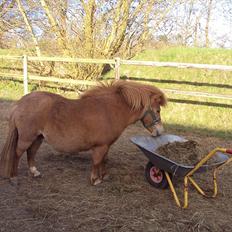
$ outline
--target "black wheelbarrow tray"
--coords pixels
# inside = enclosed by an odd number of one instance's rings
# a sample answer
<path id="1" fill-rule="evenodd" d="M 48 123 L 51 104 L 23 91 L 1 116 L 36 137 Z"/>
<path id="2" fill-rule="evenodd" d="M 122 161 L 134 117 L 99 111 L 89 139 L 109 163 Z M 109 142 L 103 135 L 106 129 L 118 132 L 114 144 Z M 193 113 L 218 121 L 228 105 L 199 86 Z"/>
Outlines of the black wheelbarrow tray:
<path id="1" fill-rule="evenodd" d="M 145 171 L 145 176 L 148 182 L 153 186 L 157 188 L 165 188 L 169 186 L 170 188 L 176 203 L 179 207 L 186 208 L 188 207 L 188 196 L 189 182 L 193 185 L 200 194 L 206 197 L 216 197 L 218 191 L 217 182 L 217 171 L 223 167 L 227 164 L 232 161 L 232 156 L 230 159 L 228 155 L 232 153 L 232 149 L 216 148 L 213 150 L 197 163 L 193 165 L 189 166 L 182 164 L 180 164 L 161 155 L 156 152 L 159 147 L 164 145 L 168 143 L 177 142 L 183 142 L 187 141 L 185 138 L 174 135 L 167 134 L 156 137 L 148 136 L 135 136 L 131 138 L 132 143 L 133 143 L 146 155 L 149 161 L 146 166 Z M 213 193 L 210 195 L 206 194 L 204 190 L 199 186 L 193 178 L 193 174 L 205 172 L 211 170 L 213 171 Z M 184 182 L 184 201 L 182 206 L 176 192 L 172 180 L 173 177 L 182 177 Z M 207 165 L 206 163 L 213 155 L 216 158 L 214 163 Z"/>

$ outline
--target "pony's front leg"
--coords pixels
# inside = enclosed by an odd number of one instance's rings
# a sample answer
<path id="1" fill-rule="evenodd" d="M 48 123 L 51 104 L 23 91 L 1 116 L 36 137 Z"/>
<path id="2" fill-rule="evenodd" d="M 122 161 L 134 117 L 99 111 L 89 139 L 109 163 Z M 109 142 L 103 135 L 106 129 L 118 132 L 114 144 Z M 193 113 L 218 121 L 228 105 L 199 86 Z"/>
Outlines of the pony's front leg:
<path id="1" fill-rule="evenodd" d="M 106 172 L 105 173 L 105 168 L 104 159 L 106 154 L 107 154 L 109 147 L 108 145 L 102 145 L 104 146 L 99 146 L 94 148 L 93 150 L 92 157 L 93 164 L 92 165 L 91 179 L 91 183 L 92 185 L 96 185 L 102 182 L 104 176 Z"/>
<path id="2" fill-rule="evenodd" d="M 103 160 L 99 168 L 99 173 L 100 179 L 105 180 L 106 180 L 110 177 L 109 176 L 106 171 L 106 155 L 105 155 Z"/>

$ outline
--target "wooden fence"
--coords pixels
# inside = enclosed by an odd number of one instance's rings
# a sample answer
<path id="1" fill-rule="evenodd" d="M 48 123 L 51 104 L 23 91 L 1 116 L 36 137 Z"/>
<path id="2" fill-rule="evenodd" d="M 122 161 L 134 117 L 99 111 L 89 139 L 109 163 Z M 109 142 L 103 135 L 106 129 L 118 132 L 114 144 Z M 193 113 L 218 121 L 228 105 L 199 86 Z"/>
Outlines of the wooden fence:
<path id="1" fill-rule="evenodd" d="M 22 56 L 0 56 L 0 59 L 5 59 L 18 61 L 22 61 L 23 67 L 23 75 L 4 73 L 0 73 L 1 77 L 5 78 L 10 76 L 14 79 L 18 79 L 23 80 L 24 86 L 24 94 L 28 94 L 28 82 L 32 80 L 40 81 L 53 82 L 67 84 L 71 84 L 78 85 L 82 84 L 87 85 L 96 85 L 97 83 L 96 81 L 86 80 L 81 80 L 63 79 L 55 77 L 40 76 L 32 75 L 28 75 L 28 62 L 31 61 L 44 62 L 42 61 L 55 62 L 83 63 L 88 64 L 107 64 L 114 65 L 115 73 L 115 78 L 116 80 L 120 79 L 120 65 L 150 66 L 155 67 L 166 67 L 185 68 L 204 69 L 211 70 L 232 71 L 232 66 L 226 65 L 220 65 L 198 64 L 188 63 L 166 62 L 143 61 L 129 60 L 124 60 L 119 58 L 111 59 L 86 59 L 80 58 L 58 57 L 37 57 L 24 55 Z M 178 94 L 192 96 L 199 96 L 208 98 L 212 98 L 232 100 L 232 95 L 217 94 L 213 94 L 204 92 L 196 92 L 178 90 L 170 89 L 164 89 L 164 91 L 169 92 L 173 94 Z"/>

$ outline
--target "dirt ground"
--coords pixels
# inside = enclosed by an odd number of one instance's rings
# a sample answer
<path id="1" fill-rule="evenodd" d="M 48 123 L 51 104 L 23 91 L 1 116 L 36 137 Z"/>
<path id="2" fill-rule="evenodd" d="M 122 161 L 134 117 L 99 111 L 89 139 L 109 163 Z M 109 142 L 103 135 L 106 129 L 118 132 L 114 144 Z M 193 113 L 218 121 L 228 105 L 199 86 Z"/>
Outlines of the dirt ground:
<path id="1" fill-rule="evenodd" d="M 139 123 L 128 128 L 111 148 L 107 165 L 110 176 L 108 180 L 97 186 L 91 186 L 89 182 L 91 163 L 89 152 L 78 154 L 59 154 L 46 144 L 42 145 L 37 155 L 37 166 L 43 178 L 33 179 L 28 173 L 25 154 L 20 164 L 18 179 L 19 183 L 18 187 L 12 186 L 5 180 L 0 179 L 0 231 L 25 231 L 42 232 L 40 231 L 107 231 L 193 231 L 232 231 L 231 220 L 232 216 L 232 187 L 231 183 L 232 173 L 231 164 L 219 173 L 219 192 L 216 199 L 206 199 L 199 195 L 194 189 L 190 188 L 190 204 L 187 210 L 180 209 L 176 206 L 169 189 L 163 190 L 150 186 L 144 177 L 144 168 L 147 162 L 146 156 L 128 140 L 132 135 L 148 134 Z M 210 150 L 216 146 L 227 147 L 232 147 L 232 141 L 211 137 L 206 137 L 196 134 L 173 131 L 167 133 L 177 134 L 196 141 Z M 11 103 L 2 101 L 0 105 L 0 150 L 2 149 L 7 133 L 7 117 Z M 206 188 L 211 183 L 208 178 L 202 174 L 196 177 Z M 182 192 L 182 180 L 175 180 L 178 194 Z"/>

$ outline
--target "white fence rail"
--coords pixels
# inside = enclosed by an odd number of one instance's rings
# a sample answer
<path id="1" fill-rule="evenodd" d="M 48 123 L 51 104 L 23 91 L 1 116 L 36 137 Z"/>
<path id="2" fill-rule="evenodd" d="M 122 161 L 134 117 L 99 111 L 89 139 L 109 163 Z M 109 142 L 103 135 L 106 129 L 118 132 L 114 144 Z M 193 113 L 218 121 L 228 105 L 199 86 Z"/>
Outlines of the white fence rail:
<path id="1" fill-rule="evenodd" d="M 204 69 L 209 70 L 232 71 L 232 65 L 223 65 L 201 64 L 188 63 L 166 62 L 144 61 L 128 60 L 124 60 L 119 58 L 111 59 L 86 59 L 80 58 L 58 57 L 44 57 L 26 56 L 28 55 L 20 56 L 4 56 L 0 55 L 0 59 L 17 60 L 22 61 L 23 65 L 23 76 L 14 74 L 0 73 L 0 77 L 5 77 L 10 76 L 17 79 L 23 79 L 24 87 L 24 94 L 28 94 L 28 83 L 30 80 L 34 80 L 50 82 L 75 84 L 77 85 L 81 84 L 90 85 L 96 85 L 97 81 L 84 80 L 80 80 L 62 79 L 55 77 L 48 77 L 32 75 L 28 75 L 28 61 L 33 61 L 44 62 L 42 61 L 51 62 L 70 62 L 74 63 L 97 64 L 107 64 L 114 65 L 115 69 L 115 78 L 116 80 L 120 79 L 120 65 L 150 66 L 155 67 L 164 67 L 185 68 Z M 194 92 L 178 90 L 168 89 L 164 90 L 173 94 L 178 94 L 192 96 L 198 96 L 210 98 L 226 99 L 232 100 L 232 95 L 213 94 L 202 92 Z"/>

